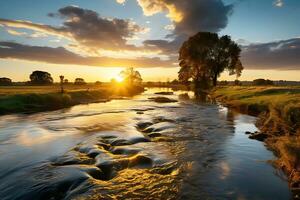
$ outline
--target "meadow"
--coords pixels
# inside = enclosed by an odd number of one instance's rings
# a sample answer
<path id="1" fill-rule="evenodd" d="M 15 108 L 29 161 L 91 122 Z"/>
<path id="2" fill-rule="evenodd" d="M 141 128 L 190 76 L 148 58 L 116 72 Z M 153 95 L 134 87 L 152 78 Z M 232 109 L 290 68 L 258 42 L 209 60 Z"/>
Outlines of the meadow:
<path id="1" fill-rule="evenodd" d="M 0 86 L 0 114 L 21 113 L 29 113 L 52 110 L 64 108 L 79 104 L 85 103 L 100 102 L 104 102 L 116 97 L 125 96 L 130 96 L 141 92 L 144 88 L 132 86 L 132 87 L 121 85 L 107 84 L 97 85 L 93 84 L 79 85 L 64 85 L 64 93 L 61 93 L 60 85 L 56 84 L 51 85 L 43 86 Z"/>

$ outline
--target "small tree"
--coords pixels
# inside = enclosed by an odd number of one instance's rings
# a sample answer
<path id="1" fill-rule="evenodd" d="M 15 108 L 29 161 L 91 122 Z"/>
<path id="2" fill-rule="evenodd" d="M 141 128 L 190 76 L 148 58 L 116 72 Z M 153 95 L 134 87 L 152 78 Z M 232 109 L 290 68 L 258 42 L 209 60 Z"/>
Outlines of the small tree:
<path id="1" fill-rule="evenodd" d="M 61 93 L 64 93 L 64 76 L 62 75 L 59 76 L 60 80 Z"/>
<path id="2" fill-rule="evenodd" d="M 180 82 L 176 79 L 175 79 L 170 83 L 174 85 L 180 84 L 178 83 Z"/>
<path id="3" fill-rule="evenodd" d="M 30 76 L 30 82 L 31 84 L 42 85 L 52 84 L 53 82 L 53 78 L 52 78 L 50 73 L 42 71 L 34 71 Z"/>
<path id="4" fill-rule="evenodd" d="M 75 85 L 85 85 L 86 83 L 84 79 L 82 78 L 76 78 L 74 82 Z"/>
<path id="5" fill-rule="evenodd" d="M 137 71 L 133 69 L 135 68 L 129 67 L 131 68 L 126 68 L 126 69 L 120 72 L 120 76 L 123 78 L 124 82 L 132 86 L 133 85 L 140 85 L 142 83 L 142 79 L 140 73 Z"/>
<path id="6" fill-rule="evenodd" d="M 1 86 L 5 86 L 12 85 L 12 80 L 8 78 L 4 77 L 3 77 L 1 78 L 0 79 L 0 84 Z"/>
<path id="7" fill-rule="evenodd" d="M 237 86 L 241 86 L 242 85 L 241 80 L 240 82 L 237 78 L 234 82 L 234 85 Z"/>

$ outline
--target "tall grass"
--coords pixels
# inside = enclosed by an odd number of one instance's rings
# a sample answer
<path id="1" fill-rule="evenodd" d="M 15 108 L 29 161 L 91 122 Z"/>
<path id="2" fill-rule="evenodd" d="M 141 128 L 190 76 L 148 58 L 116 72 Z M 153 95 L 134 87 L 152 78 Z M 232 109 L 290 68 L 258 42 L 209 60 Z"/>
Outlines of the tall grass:
<path id="1" fill-rule="evenodd" d="M 264 128 L 271 128 L 274 130 L 274 126 L 277 126 L 278 130 L 285 134 L 295 134 L 299 131 L 300 125 L 300 87 L 250 87 L 236 86 L 234 87 L 220 87 L 215 90 L 212 95 L 219 100 L 225 102 L 229 106 L 237 108 L 243 111 L 248 113 L 257 115 L 265 113 L 265 117 Z M 272 128 L 270 124 L 266 123 L 273 123 Z"/>

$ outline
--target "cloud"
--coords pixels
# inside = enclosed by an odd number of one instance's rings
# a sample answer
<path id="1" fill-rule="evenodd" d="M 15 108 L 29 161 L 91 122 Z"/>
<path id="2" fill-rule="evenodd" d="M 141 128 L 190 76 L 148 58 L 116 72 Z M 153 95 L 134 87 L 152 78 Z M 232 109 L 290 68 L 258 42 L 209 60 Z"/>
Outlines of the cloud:
<path id="1" fill-rule="evenodd" d="M 184 41 L 190 36 L 195 34 L 200 31 L 218 32 L 222 29 L 226 27 L 228 20 L 229 15 L 233 12 L 233 4 L 225 5 L 222 0 L 191 0 L 187 1 L 179 0 L 137 0 L 139 4 L 142 8 L 145 15 L 148 16 L 156 14 L 162 12 L 166 12 L 168 17 L 173 23 L 174 28 L 171 34 L 166 37 L 173 38 L 173 41 L 167 40 L 158 42 L 157 40 L 153 41 L 154 40 L 145 41 L 145 45 L 146 44 L 156 45 L 157 48 L 166 49 L 166 46 L 170 47 L 167 52 L 171 51 L 176 52 L 182 43 Z"/>
<path id="2" fill-rule="evenodd" d="M 28 21 L 16 20 L 0 19 L 0 24 L 10 27 L 19 28 L 24 28 L 47 34 L 66 38 L 83 46 L 92 50 L 96 50 L 100 48 L 113 50 L 132 49 L 137 48 L 133 45 L 127 44 L 127 38 L 134 38 L 137 34 L 146 32 L 148 30 L 139 26 L 132 21 L 123 19 L 114 18 L 110 19 L 102 17 L 92 10 L 84 9 L 74 6 L 67 6 L 59 9 L 57 13 L 50 13 L 49 17 L 59 17 L 64 20 L 63 25 L 58 27 L 30 22 Z"/>
<path id="3" fill-rule="evenodd" d="M 275 0 L 273 3 L 274 6 L 279 7 L 283 7 L 284 5 L 284 4 L 283 0 Z"/>
<path id="4" fill-rule="evenodd" d="M 168 24 L 170 25 L 166 25 L 164 28 L 164 29 L 169 30 L 174 30 L 175 28 L 176 27 L 172 24 Z"/>
<path id="5" fill-rule="evenodd" d="M 16 59 L 42 62 L 56 64 L 81 65 L 89 66 L 110 67 L 128 67 L 132 66 L 137 67 L 168 67 L 172 66 L 172 62 L 168 60 L 162 60 L 158 58 L 144 58 L 128 59 L 122 58 L 100 57 L 94 57 L 88 56 L 86 57 L 73 53 L 62 47 L 54 48 L 50 47 L 32 46 L 11 42 L 0 41 L 0 58 L 5 59 Z"/>
<path id="6" fill-rule="evenodd" d="M 258 44 L 254 44 L 242 47 L 242 52 L 241 59 L 242 57 L 242 62 L 246 69 L 266 69 L 289 70 L 300 70 L 300 38 L 292 38 L 294 39 L 283 40 L 274 42 Z"/>
<path id="7" fill-rule="evenodd" d="M 19 32 L 15 30 L 11 29 L 7 29 L 6 31 L 10 34 L 16 36 L 23 36 L 28 34 L 25 32 Z"/>
<path id="8" fill-rule="evenodd" d="M 29 21 L 19 20 L 18 20 L 0 19 L 0 24 L 5 26 L 17 28 L 23 28 L 46 33 L 46 34 L 59 36 L 63 35 L 63 30 L 62 30 L 59 28 L 57 28 L 42 24 L 33 23 Z"/>
<path id="9" fill-rule="evenodd" d="M 123 4 L 127 1 L 125 0 L 116 0 L 116 2 L 120 4 Z"/>

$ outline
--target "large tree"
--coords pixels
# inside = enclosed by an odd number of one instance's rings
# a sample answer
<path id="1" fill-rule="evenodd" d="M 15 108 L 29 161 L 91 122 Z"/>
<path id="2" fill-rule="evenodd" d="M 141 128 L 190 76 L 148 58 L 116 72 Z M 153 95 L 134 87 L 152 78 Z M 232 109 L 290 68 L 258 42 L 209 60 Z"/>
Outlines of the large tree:
<path id="1" fill-rule="evenodd" d="M 32 81 L 29 81 L 33 84 L 43 85 L 48 84 L 52 84 L 53 82 L 53 78 L 52 78 L 50 73 L 42 71 L 34 71 L 30 76 L 30 80 Z"/>
<path id="2" fill-rule="evenodd" d="M 234 74 L 238 77 L 240 76 L 243 69 L 240 59 L 240 54 L 241 50 L 237 44 L 227 35 L 220 37 L 216 33 L 204 32 L 200 32 L 195 35 L 189 38 L 181 47 L 179 53 L 179 63 L 180 67 L 179 76 L 179 80 L 186 83 L 189 79 L 193 79 L 196 88 L 201 86 L 205 88 L 211 83 L 215 86 L 217 85 L 217 79 L 224 70 L 228 70 L 230 75 Z"/>
<path id="3" fill-rule="evenodd" d="M 120 76 L 123 78 L 124 82 L 130 85 L 138 85 L 142 83 L 142 78 L 140 73 L 133 68 L 131 67 L 130 67 L 120 72 Z"/>

